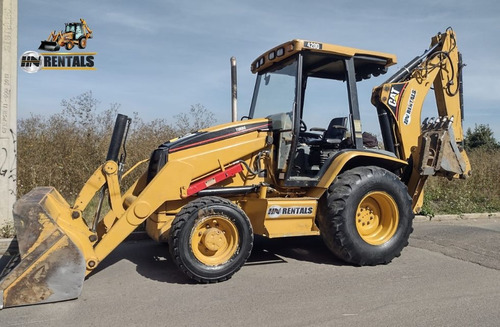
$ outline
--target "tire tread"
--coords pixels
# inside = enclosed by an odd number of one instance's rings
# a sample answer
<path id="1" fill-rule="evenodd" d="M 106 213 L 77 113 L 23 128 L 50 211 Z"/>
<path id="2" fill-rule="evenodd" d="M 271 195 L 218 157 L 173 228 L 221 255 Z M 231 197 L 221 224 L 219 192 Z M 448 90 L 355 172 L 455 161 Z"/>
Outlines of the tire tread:
<path id="1" fill-rule="evenodd" d="M 402 249 L 408 245 L 408 240 L 409 236 L 413 230 L 412 223 L 414 215 L 411 209 L 411 199 L 404 184 L 400 182 L 397 176 L 384 169 L 373 166 L 367 166 L 365 167 L 358 167 L 347 171 L 337 177 L 320 201 L 318 220 L 319 226 L 323 240 L 332 253 L 346 262 L 360 266 L 369 265 L 387 264 L 394 258 L 400 256 Z M 404 211 L 404 215 L 400 213 L 400 217 L 407 217 L 409 225 L 407 229 L 402 231 L 401 240 L 390 253 L 385 254 L 375 260 L 368 255 L 360 253 L 362 252 L 354 243 L 346 225 L 346 221 L 353 218 L 345 216 L 350 202 L 349 198 L 358 186 L 366 183 L 366 181 L 374 176 L 392 179 L 391 183 L 397 181 L 400 185 L 402 192 L 404 189 L 406 206 L 399 210 Z"/>
<path id="2" fill-rule="evenodd" d="M 202 208 L 211 205 L 215 205 L 222 204 L 230 206 L 239 211 L 245 215 L 241 209 L 230 201 L 226 199 L 214 196 L 207 196 L 192 201 L 183 207 L 177 215 L 172 224 L 169 236 L 169 252 L 174 262 L 180 270 L 190 278 L 200 283 L 213 283 L 225 281 L 231 278 L 233 274 L 237 272 L 241 267 L 242 265 L 238 267 L 228 275 L 216 278 L 205 278 L 192 273 L 183 263 L 180 254 L 180 246 L 179 235 L 184 226 L 188 221 L 191 216 Z M 246 261 L 250 255 L 253 245 L 253 237 L 251 237 L 251 241 L 249 245 L 247 253 L 244 254 Z M 253 234 L 250 224 L 250 234 L 253 235 Z"/>

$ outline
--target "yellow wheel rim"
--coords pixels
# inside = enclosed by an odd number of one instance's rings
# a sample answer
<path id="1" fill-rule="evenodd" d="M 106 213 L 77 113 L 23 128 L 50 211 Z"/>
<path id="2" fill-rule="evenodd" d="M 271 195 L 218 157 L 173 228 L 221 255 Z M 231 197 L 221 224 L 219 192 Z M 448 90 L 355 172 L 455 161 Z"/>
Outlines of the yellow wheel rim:
<path id="1" fill-rule="evenodd" d="M 359 234 L 364 241 L 372 245 L 380 245 L 385 243 L 393 237 L 397 229 L 399 222 L 399 211 L 395 201 L 389 194 L 380 191 L 376 191 L 367 194 L 361 201 L 357 208 L 356 215 L 356 227 Z"/>
<path id="2" fill-rule="evenodd" d="M 191 240 L 191 246 L 194 256 L 203 264 L 211 266 L 216 266 L 226 262 L 238 251 L 239 245 L 239 237 L 237 228 L 233 222 L 224 216 L 212 216 L 203 219 L 197 223 L 193 229 Z"/>

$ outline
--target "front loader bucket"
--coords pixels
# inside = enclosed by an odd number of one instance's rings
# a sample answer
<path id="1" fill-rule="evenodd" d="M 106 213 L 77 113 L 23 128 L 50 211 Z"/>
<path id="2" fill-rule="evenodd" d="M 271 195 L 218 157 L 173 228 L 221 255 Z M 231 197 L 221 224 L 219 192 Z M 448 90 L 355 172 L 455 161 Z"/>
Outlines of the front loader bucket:
<path id="1" fill-rule="evenodd" d="M 57 42 L 47 41 L 41 41 L 41 43 L 38 49 L 40 50 L 51 51 L 58 51 L 60 48 L 59 44 Z"/>
<path id="2" fill-rule="evenodd" d="M 80 249 L 63 230 L 59 224 L 63 224 L 66 219 L 63 215 L 69 215 L 69 206 L 59 193 L 53 187 L 40 187 L 34 189 L 16 202 L 14 206 L 14 226 L 16 231 L 21 261 L 0 282 L 0 308 L 61 301 L 77 298 L 80 294 L 86 270 L 85 260 Z"/>

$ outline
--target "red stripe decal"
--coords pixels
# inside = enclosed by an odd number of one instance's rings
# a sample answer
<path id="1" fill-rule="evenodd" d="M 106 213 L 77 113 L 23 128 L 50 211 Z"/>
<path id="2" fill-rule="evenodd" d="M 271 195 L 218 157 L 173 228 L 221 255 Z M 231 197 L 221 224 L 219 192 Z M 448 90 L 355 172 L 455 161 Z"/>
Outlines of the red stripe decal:
<path id="1" fill-rule="evenodd" d="M 226 134 L 220 136 L 205 140 L 183 146 L 176 148 L 172 149 L 169 151 L 170 153 L 178 151 L 184 149 L 204 144 L 216 141 L 217 140 L 234 136 L 247 133 L 252 131 L 266 127 L 267 129 L 270 125 L 266 123 L 267 124 L 260 125 L 252 128 L 246 129 L 240 131 L 236 131 L 232 133 Z"/>
<path id="2" fill-rule="evenodd" d="M 186 192 L 187 196 L 190 196 L 197 193 L 202 190 L 207 188 L 224 180 L 234 176 L 243 170 L 243 167 L 241 163 L 239 163 L 232 166 L 228 167 L 223 171 L 217 172 L 190 185 Z"/>
<path id="3" fill-rule="evenodd" d="M 395 115 L 398 121 L 399 119 L 399 109 L 402 98 L 405 90 L 408 84 L 409 83 L 405 83 L 405 84 L 401 90 L 400 93 L 396 107 L 396 111 Z"/>

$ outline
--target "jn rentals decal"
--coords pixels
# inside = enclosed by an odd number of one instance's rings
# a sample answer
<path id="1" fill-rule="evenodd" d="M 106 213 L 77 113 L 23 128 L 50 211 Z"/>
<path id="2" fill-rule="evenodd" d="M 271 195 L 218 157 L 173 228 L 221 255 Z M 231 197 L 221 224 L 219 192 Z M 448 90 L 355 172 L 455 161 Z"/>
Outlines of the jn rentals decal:
<path id="1" fill-rule="evenodd" d="M 268 208 L 267 215 L 271 218 L 276 218 L 283 215 L 291 216 L 295 216 L 310 215 L 313 213 L 313 207 L 311 206 L 305 206 L 283 207 L 275 205 Z"/>
<path id="2" fill-rule="evenodd" d="M 403 122 L 405 125 L 409 125 L 411 121 L 411 115 L 413 107 L 417 92 L 415 89 L 412 89 L 410 95 L 407 106 L 407 108 L 404 114 Z"/>
<path id="3" fill-rule="evenodd" d="M 40 70 L 96 70 L 95 65 L 95 57 L 96 53 L 59 53 L 55 54 L 49 53 L 38 53 L 34 51 L 26 51 L 21 57 L 20 62 L 20 66 L 25 72 L 32 73 L 38 72 Z"/>

